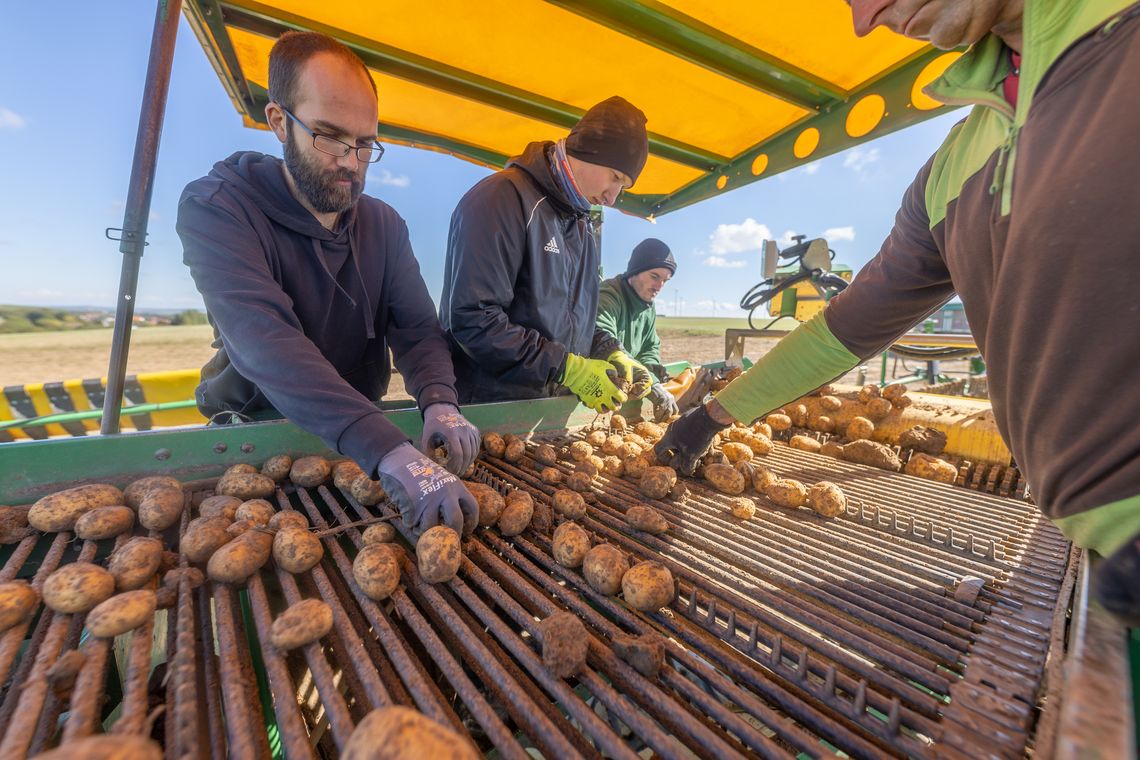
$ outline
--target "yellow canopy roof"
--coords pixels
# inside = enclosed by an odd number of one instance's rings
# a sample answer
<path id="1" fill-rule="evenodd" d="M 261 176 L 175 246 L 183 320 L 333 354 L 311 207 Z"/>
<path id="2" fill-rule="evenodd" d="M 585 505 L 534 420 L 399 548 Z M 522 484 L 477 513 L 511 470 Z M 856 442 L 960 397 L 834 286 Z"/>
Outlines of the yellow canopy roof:
<path id="1" fill-rule="evenodd" d="M 642 0 L 480 0 L 388 0 L 384 2 L 282 0 L 278 2 L 187 0 L 185 12 L 233 101 L 250 126 L 264 126 L 268 53 L 276 36 L 289 29 L 316 30 L 336 37 L 358 53 L 370 68 L 379 92 L 381 140 L 441 151 L 498 169 L 530 141 L 561 138 L 591 105 L 611 95 L 621 95 L 647 113 L 651 155 L 633 190 L 621 196 L 620 208 L 650 218 L 851 146 L 937 114 L 942 108 L 919 91 L 956 57 L 879 29 L 861 40 L 852 33 L 850 12 L 841 0 Z"/>

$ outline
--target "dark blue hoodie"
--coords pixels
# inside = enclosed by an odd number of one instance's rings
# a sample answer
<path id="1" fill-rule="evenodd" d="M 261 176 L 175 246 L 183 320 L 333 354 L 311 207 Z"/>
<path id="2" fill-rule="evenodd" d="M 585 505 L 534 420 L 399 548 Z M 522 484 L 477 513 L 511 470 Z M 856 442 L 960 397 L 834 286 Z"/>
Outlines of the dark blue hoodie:
<path id="1" fill-rule="evenodd" d="M 382 456 L 407 439 L 373 403 L 386 392 L 390 376 L 389 346 L 408 389 L 421 409 L 438 401 L 456 403 L 453 370 L 447 344 L 412 251 L 405 221 L 387 204 L 365 195 L 339 219 L 334 231 L 327 230 L 290 194 L 281 159 L 254 152 L 240 152 L 215 165 L 210 174 L 189 184 L 180 199 L 177 226 L 184 248 L 184 259 L 203 298 L 215 332 L 217 353 L 204 368 L 196 394 L 200 411 L 208 417 L 224 411 L 248 414 L 274 409 L 374 474 Z"/>

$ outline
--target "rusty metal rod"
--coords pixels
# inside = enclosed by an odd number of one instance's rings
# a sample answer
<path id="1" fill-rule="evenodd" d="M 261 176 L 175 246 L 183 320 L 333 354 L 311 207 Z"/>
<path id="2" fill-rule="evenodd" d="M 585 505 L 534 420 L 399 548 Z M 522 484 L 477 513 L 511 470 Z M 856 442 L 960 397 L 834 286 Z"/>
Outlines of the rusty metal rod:
<path id="1" fill-rule="evenodd" d="M 112 643 L 112 639 L 92 637 L 87 640 L 82 648 L 84 655 L 84 662 L 76 679 L 70 702 L 70 712 L 62 733 L 61 745 L 89 735 L 93 732 L 101 710 L 108 659 Z"/>
<path id="2" fill-rule="evenodd" d="M 215 627 L 218 643 L 219 672 L 222 691 L 228 757 L 243 760 L 261 757 L 254 734 L 250 729 L 261 724 L 260 716 L 252 711 L 246 688 L 250 684 L 242 668 L 238 652 L 245 643 L 237 625 L 237 619 L 240 615 L 234 589 L 225 584 L 206 581 L 212 586 L 215 614 Z"/>

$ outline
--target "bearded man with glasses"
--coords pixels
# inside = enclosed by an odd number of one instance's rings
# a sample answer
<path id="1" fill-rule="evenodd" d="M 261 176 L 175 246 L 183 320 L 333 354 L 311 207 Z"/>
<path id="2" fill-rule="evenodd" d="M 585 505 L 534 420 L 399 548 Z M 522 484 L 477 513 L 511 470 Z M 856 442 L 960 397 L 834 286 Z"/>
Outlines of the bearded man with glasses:
<path id="1" fill-rule="evenodd" d="M 205 365 L 196 395 L 200 411 L 213 421 L 225 423 L 278 412 L 355 461 L 370 478 L 379 479 L 409 526 L 419 533 L 438 523 L 469 533 L 478 522 L 477 504 L 455 476 L 469 466 L 478 452 L 478 432 L 459 412 L 450 352 L 412 250 L 405 221 L 386 203 L 362 194 L 368 165 L 381 159 L 384 149 L 376 140 L 378 110 L 376 86 L 362 61 L 344 45 L 322 34 L 290 32 L 282 35 L 270 52 L 267 124 L 283 144 L 284 160 L 254 152 L 239 152 L 216 164 L 210 174 L 187 185 L 179 204 L 177 229 L 184 246 L 184 259 L 204 299 L 215 334 L 216 355 Z M 423 455 L 374 403 L 386 392 L 390 378 L 389 347 L 406 386 L 424 415 L 423 451 L 447 447 L 447 470 Z"/>

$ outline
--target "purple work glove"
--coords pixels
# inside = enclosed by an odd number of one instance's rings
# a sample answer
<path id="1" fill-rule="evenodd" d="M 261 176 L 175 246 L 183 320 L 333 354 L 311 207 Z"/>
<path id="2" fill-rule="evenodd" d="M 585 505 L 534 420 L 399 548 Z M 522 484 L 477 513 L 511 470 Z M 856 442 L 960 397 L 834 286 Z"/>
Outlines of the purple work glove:
<path id="1" fill-rule="evenodd" d="M 424 411 L 424 424 L 421 448 L 429 458 L 434 459 L 434 449 L 441 445 L 446 447 L 448 454 L 446 466 L 453 474 L 462 475 L 475 459 L 479 452 L 480 442 L 479 431 L 467 421 L 454 405 L 444 402 L 438 402 L 429 405 Z"/>
<path id="2" fill-rule="evenodd" d="M 441 465 L 430 460 L 405 441 L 382 458 L 378 467 L 379 479 L 390 500 L 397 504 L 405 525 L 413 530 L 417 536 L 435 525 L 444 524 L 461 534 L 470 534 L 478 524 L 478 504 L 459 479 L 449 472 Z"/>

